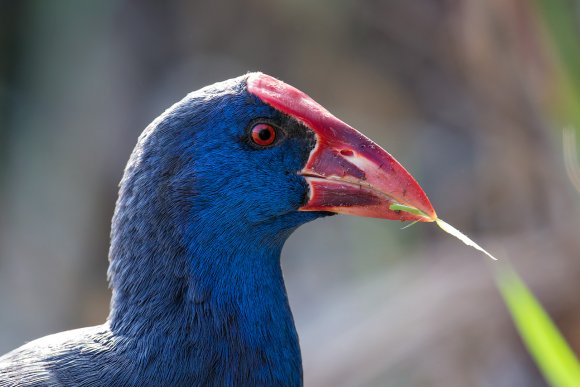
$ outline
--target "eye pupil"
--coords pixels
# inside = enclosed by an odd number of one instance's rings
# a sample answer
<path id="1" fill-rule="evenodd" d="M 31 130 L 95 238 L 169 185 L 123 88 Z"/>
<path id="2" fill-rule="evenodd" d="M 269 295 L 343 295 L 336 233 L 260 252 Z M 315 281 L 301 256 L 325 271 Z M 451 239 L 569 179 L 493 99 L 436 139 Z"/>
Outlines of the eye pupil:
<path id="1" fill-rule="evenodd" d="M 261 146 L 267 146 L 272 144 L 275 140 L 276 136 L 276 132 L 272 125 L 261 123 L 253 126 L 251 133 L 251 137 L 254 143 Z"/>
<path id="2" fill-rule="evenodd" d="M 261 129 L 263 130 L 260 130 L 258 135 L 261 140 L 266 141 L 271 137 L 271 133 L 270 131 L 266 129 Z"/>

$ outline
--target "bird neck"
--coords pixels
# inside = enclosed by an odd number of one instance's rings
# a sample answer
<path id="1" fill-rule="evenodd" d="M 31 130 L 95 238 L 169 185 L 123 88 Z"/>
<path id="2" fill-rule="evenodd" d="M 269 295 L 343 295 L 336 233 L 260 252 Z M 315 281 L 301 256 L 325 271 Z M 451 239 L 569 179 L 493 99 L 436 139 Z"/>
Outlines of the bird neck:
<path id="1" fill-rule="evenodd" d="M 140 222 L 138 228 L 118 214 L 114 218 L 109 272 L 113 295 L 109 320 L 113 333 L 133 339 L 140 351 L 150 348 L 163 351 L 164 357 L 150 351 L 158 367 L 176 367 L 191 380 L 199 381 L 208 378 L 215 380 L 233 380 L 235 384 L 300 385 L 302 378 L 301 358 L 297 335 L 287 297 L 280 265 L 280 252 L 290 230 L 266 241 L 249 236 L 261 234 L 255 230 L 224 232 L 224 225 L 203 222 L 185 227 L 159 227 L 159 222 Z"/>

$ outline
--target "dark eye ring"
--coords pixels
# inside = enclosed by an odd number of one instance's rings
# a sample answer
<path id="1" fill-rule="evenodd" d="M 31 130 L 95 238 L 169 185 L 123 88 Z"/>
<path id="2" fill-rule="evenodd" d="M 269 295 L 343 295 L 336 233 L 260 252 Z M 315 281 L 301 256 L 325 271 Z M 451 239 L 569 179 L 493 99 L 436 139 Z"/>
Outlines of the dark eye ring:
<path id="1" fill-rule="evenodd" d="M 251 137 L 253 142 L 258 145 L 263 146 L 267 146 L 272 144 L 276 139 L 276 131 L 273 126 L 265 123 L 258 123 L 252 127 L 251 132 Z"/>

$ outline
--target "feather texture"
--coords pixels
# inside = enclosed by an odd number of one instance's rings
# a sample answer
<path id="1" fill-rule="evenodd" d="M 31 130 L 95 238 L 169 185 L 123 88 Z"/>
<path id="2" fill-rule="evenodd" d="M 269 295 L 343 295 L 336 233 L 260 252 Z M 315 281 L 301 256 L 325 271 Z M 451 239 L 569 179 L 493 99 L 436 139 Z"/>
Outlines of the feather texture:
<path id="1" fill-rule="evenodd" d="M 109 318 L 104 325 L 61 333 L 36 340 L 0 358 L 0 386 L 46 386 L 228 385 L 302 385 L 300 349 L 280 269 L 280 252 L 285 241 L 295 228 L 326 213 L 296 211 L 308 195 L 306 183 L 295 172 L 302 168 L 314 145 L 314 135 L 307 127 L 260 101 L 246 91 L 246 75 L 191 93 L 160 116 L 142 133 L 126 167 L 112 223 L 109 280 L 113 293 Z M 257 118 L 283 128 L 283 144 L 259 150 L 248 141 L 248 128 Z"/>

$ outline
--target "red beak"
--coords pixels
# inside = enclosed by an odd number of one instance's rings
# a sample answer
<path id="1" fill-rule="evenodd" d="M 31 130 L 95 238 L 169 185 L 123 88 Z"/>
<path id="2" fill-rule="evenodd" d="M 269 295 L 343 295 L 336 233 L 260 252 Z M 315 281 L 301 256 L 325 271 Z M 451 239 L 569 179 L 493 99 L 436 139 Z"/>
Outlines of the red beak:
<path id="1" fill-rule="evenodd" d="M 301 207 L 300 211 L 325 211 L 360 216 L 398 220 L 434 221 L 437 216 L 428 198 L 416 181 L 390 154 L 358 131 L 335 117 L 308 96 L 295 88 L 265 74 L 255 73 L 248 77 L 248 91 L 273 107 L 293 117 L 314 131 L 317 142 L 304 168 L 298 173 L 306 179 L 310 187 L 309 198 L 306 204 Z M 389 208 L 392 204 L 401 204 L 419 209 L 428 216 L 423 216 L 400 211 L 394 211 Z"/>

